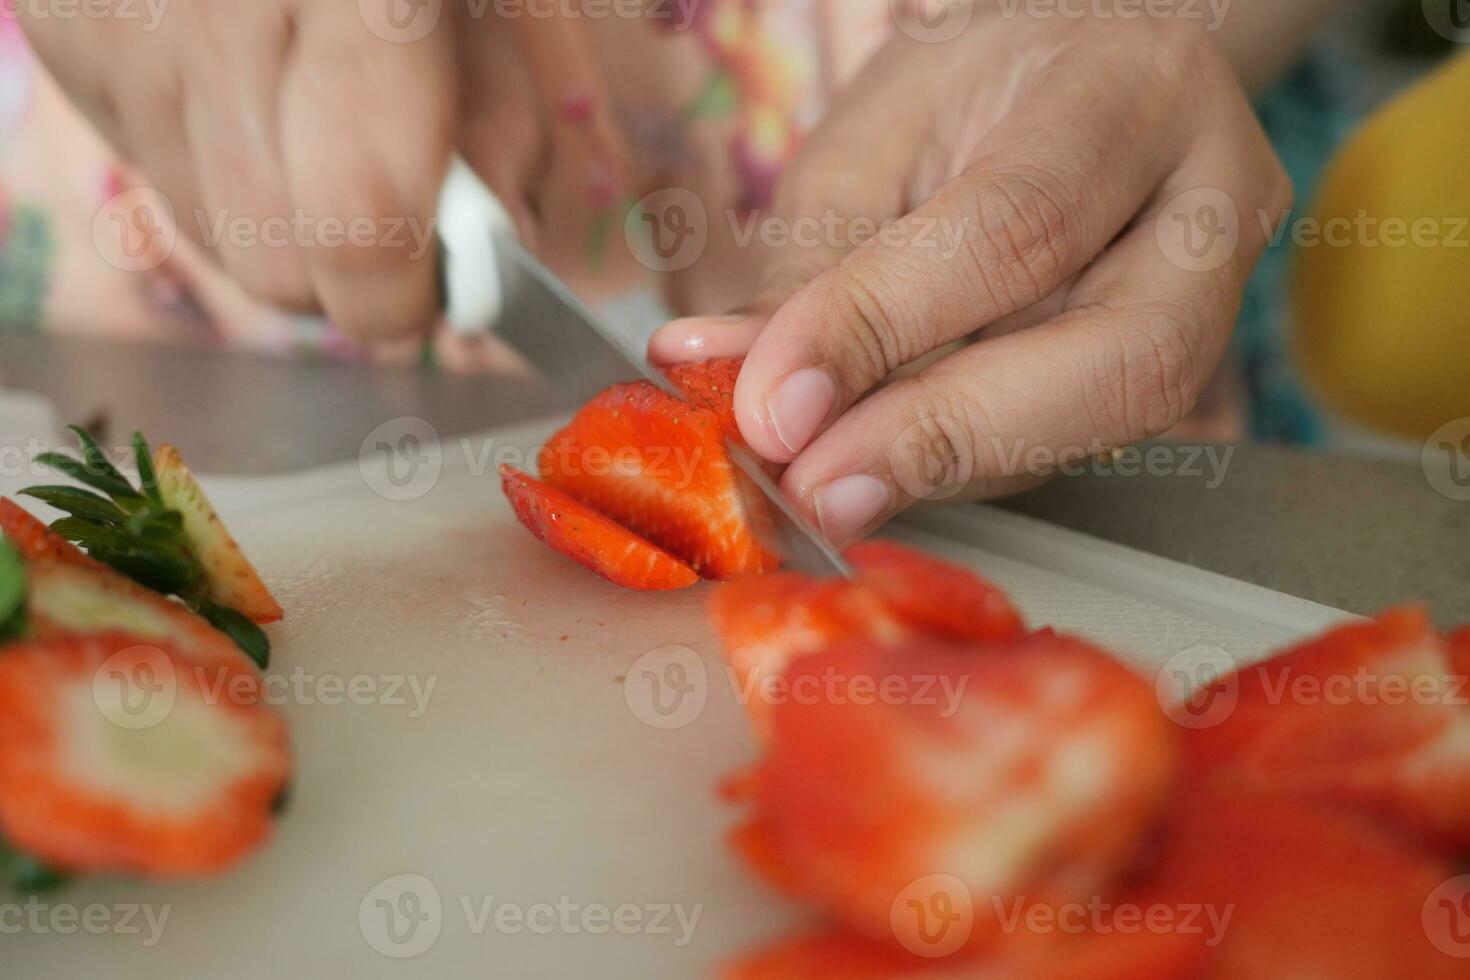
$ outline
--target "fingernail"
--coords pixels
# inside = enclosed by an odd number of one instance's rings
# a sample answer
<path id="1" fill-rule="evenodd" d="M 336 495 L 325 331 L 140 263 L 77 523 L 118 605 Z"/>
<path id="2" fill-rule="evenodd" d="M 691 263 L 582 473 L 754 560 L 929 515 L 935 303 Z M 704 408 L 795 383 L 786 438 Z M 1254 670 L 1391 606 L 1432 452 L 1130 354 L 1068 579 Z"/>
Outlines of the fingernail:
<path id="1" fill-rule="evenodd" d="M 763 323 L 760 319 L 744 315 L 692 317 L 671 321 L 654 333 L 649 343 L 649 358 L 656 363 L 667 364 L 718 358 L 742 356 L 748 352 Z"/>
<path id="2" fill-rule="evenodd" d="M 890 501 L 889 491 L 884 483 L 871 475 L 859 474 L 836 479 L 820 488 L 813 498 L 820 527 L 828 539 L 839 546 L 844 546 L 857 538 L 888 508 Z"/>
<path id="3" fill-rule="evenodd" d="M 834 407 L 837 395 L 835 384 L 826 372 L 817 368 L 805 368 L 794 373 L 781 382 L 767 400 L 767 414 L 778 440 L 793 455 L 799 453 L 805 448 Z"/>

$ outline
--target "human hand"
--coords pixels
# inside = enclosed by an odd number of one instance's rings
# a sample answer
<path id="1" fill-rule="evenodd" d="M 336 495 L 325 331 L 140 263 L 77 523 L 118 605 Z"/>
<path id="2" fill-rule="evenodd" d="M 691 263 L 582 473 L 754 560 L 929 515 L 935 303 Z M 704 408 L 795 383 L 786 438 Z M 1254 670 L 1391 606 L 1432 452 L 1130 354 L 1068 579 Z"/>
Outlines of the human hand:
<path id="1" fill-rule="evenodd" d="M 508 21 L 464 5 L 405 5 L 411 21 L 373 21 L 374 4 L 294 1 L 242 4 L 217 0 L 174 0 L 145 28 L 137 18 L 32 16 L 26 4 L 17 8 L 31 43 L 58 80 L 129 164 L 129 169 L 167 201 L 178 229 L 255 297 L 285 309 L 325 313 L 345 334 L 367 344 L 409 340 L 424 332 L 438 317 L 433 222 L 449 155 L 457 147 L 490 184 L 527 236 L 534 235 L 535 198 L 544 174 L 573 154 L 594 156 L 569 138 L 553 142 L 554 110 L 537 84 L 548 47 L 571 59 L 578 25 L 568 21 Z M 587 59 L 565 66 L 559 79 L 589 87 Z M 598 104 L 585 131 L 601 139 L 608 132 Z"/>
<path id="2" fill-rule="evenodd" d="M 979 5 L 965 33 L 941 44 L 898 35 L 871 63 L 804 147 L 778 187 L 775 215 L 787 230 L 823 228 L 821 243 L 789 244 L 774 253 L 765 291 L 742 317 L 678 320 L 655 335 L 649 353 L 664 362 L 748 353 L 734 402 L 741 430 L 754 451 L 788 467 L 782 485 L 839 545 L 858 538 L 917 501 L 1002 495 L 1090 454 L 1162 433 L 1184 417 L 1224 353 L 1248 275 L 1290 202 L 1290 185 L 1229 67 L 1205 33 L 1177 21 L 1009 18 Z M 942 349 L 979 331 L 981 341 L 946 355 Z M 887 223 L 877 238 L 863 235 L 862 219 Z"/>

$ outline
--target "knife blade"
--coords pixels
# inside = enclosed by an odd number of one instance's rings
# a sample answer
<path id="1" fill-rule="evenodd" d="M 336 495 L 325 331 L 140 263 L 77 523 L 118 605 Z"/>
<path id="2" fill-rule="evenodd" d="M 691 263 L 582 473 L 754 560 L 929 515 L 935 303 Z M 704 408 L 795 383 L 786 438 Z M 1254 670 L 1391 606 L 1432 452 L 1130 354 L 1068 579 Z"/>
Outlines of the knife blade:
<path id="1" fill-rule="evenodd" d="M 648 362 L 639 345 L 608 323 L 521 245 L 490 191 L 482 186 L 472 189 L 475 196 L 487 197 L 499 214 L 484 216 L 490 235 L 488 250 L 482 237 L 471 258 L 478 258 L 491 251 L 498 285 L 496 335 L 580 404 L 594 397 L 611 385 L 642 379 L 684 402 L 689 398 Z M 786 567 L 816 575 L 851 577 L 851 570 L 835 547 L 791 504 L 751 450 L 727 438 L 725 444 L 736 467 L 746 513 L 758 541 L 781 557 Z M 456 268 L 460 279 L 469 271 L 463 255 L 457 263 L 452 242 L 443 246 L 449 254 L 442 260 L 447 307 L 455 310 Z M 455 199 L 459 206 L 455 221 L 462 227 L 474 196 L 461 192 Z M 446 191 L 441 215 L 450 207 L 450 197 Z M 464 172 L 450 175 L 464 187 Z M 483 282 L 472 288 L 483 292 Z"/>

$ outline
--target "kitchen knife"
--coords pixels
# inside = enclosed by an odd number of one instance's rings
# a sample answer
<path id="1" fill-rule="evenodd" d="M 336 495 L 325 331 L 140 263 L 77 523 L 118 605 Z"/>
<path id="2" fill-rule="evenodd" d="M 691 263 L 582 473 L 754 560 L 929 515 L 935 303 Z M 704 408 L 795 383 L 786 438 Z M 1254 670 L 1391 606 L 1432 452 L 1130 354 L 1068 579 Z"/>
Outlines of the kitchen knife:
<path id="1" fill-rule="evenodd" d="M 440 201 L 441 276 L 447 317 L 453 330 L 468 335 L 490 329 L 580 405 L 611 385 L 641 378 L 682 401 L 688 397 L 648 363 L 641 346 L 607 323 L 519 243 L 508 215 L 489 189 L 460 159 L 453 162 Z M 812 574 L 850 576 L 851 571 L 838 552 L 788 501 L 751 450 L 728 439 L 725 444 L 738 471 L 747 514 L 759 541 L 782 558 L 784 566 Z M 486 280 L 493 268 L 493 283 Z"/>

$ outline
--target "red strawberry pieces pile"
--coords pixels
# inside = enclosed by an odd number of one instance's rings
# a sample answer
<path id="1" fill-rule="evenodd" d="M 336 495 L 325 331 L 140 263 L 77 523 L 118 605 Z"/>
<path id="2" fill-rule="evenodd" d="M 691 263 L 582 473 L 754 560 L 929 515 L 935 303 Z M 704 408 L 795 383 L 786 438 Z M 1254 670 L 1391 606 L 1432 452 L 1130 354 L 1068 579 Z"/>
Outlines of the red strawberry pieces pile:
<path id="1" fill-rule="evenodd" d="M 855 582 L 819 581 L 787 574 L 723 585 L 712 599 L 712 614 L 763 749 L 759 762 L 726 785 L 730 797 L 750 809 L 731 841 L 752 868 L 781 891 L 826 913 L 830 928 L 774 944 L 731 965 L 726 975 L 744 980 L 936 976 L 981 980 L 1232 980 L 1466 976 L 1470 917 L 1470 879 L 1456 879 L 1470 850 L 1470 694 L 1464 687 L 1470 631 L 1445 640 L 1413 609 L 1343 628 L 1216 682 L 1197 696 L 1229 706 L 1176 725 L 1151 683 L 1087 642 L 1048 631 L 1028 632 L 1001 592 L 964 570 L 885 543 L 854 548 Z"/>
<path id="2" fill-rule="evenodd" d="M 738 439 L 731 407 L 739 360 L 723 360 L 671 370 L 670 379 L 689 395 L 690 402 L 676 398 L 646 382 L 615 386 L 591 401 L 540 451 L 540 481 L 513 470 L 503 470 L 504 488 L 522 522 L 545 543 L 620 586 L 646 591 L 688 587 L 702 577 L 725 580 L 776 569 L 776 559 L 758 543 L 746 505 L 738 471 L 730 459 L 725 439 Z"/>

